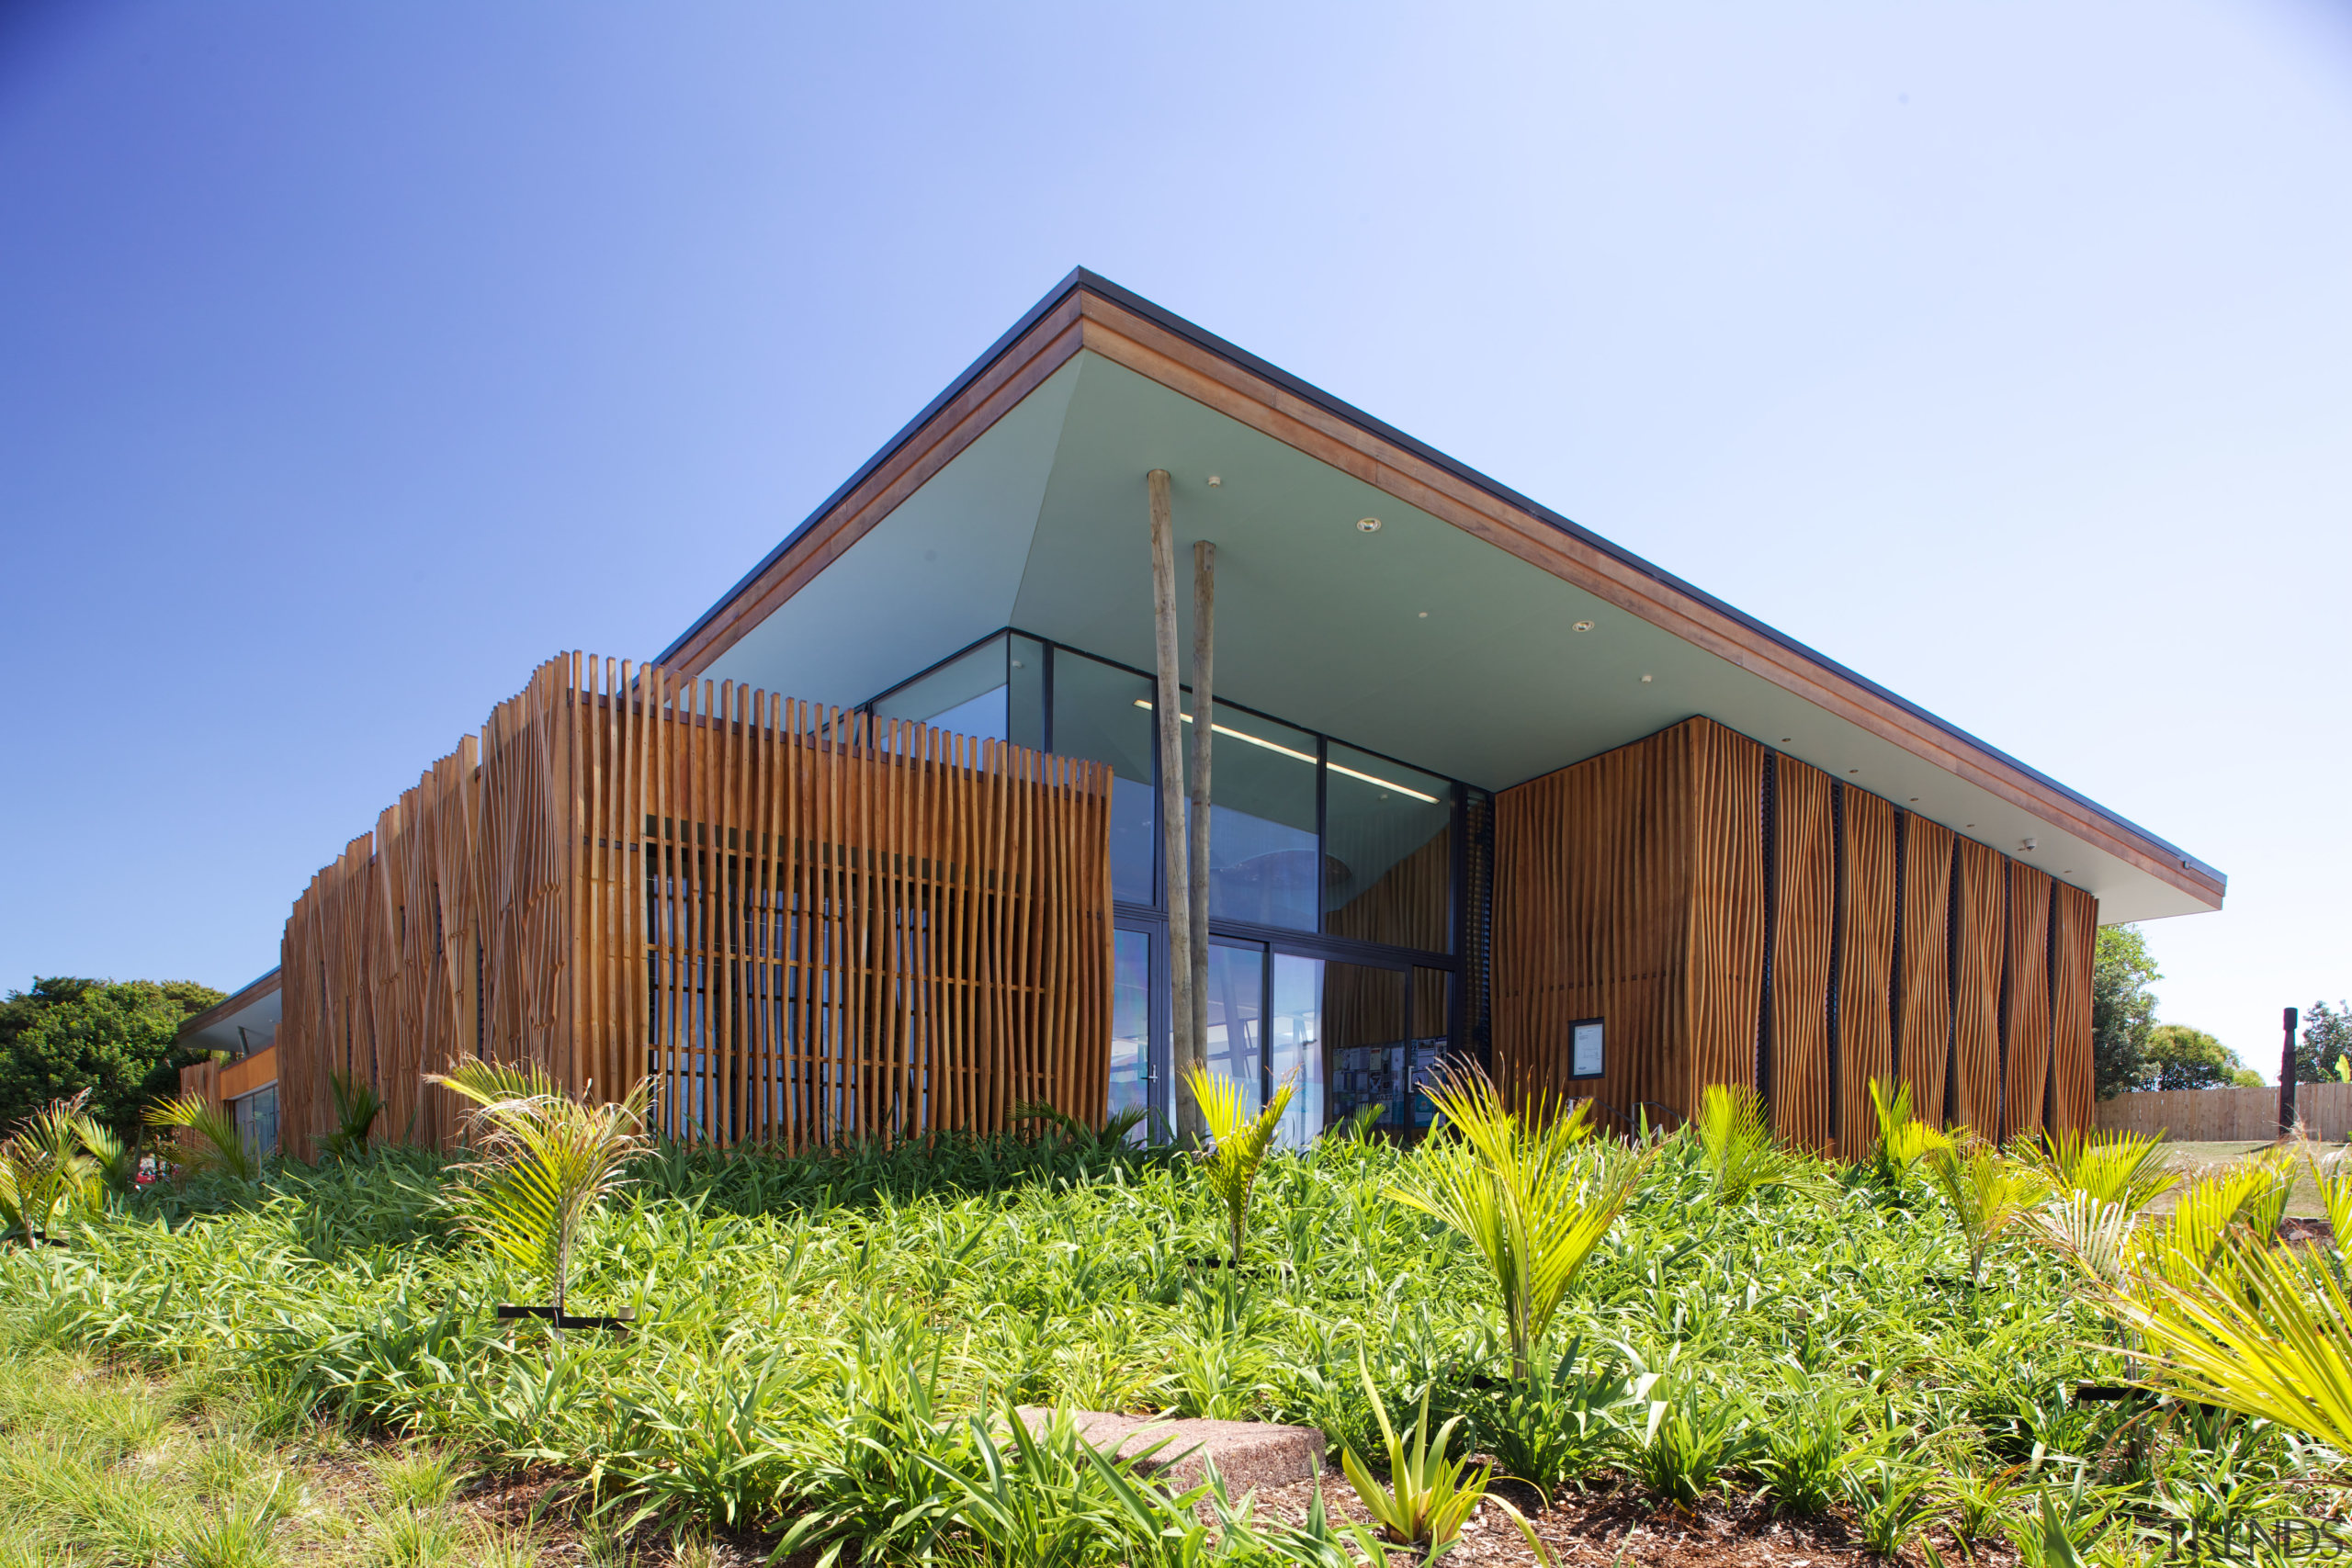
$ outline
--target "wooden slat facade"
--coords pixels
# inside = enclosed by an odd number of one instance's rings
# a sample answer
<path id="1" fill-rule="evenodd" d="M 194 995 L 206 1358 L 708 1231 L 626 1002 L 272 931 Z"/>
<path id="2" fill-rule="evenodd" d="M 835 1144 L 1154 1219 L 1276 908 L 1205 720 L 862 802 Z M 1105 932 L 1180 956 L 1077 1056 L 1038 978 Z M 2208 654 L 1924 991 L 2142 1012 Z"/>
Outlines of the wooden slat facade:
<path id="1" fill-rule="evenodd" d="M 2000 1119 L 2000 1001 L 2007 929 L 2005 856 L 1964 836 L 1959 841 L 1955 862 L 1952 928 L 1953 1091 L 1951 1113 L 1952 1121 L 1996 1136 Z"/>
<path id="2" fill-rule="evenodd" d="M 1675 1097 L 1655 1097 L 1678 1111 L 1696 1103 L 1689 1086 L 1716 1083 L 1756 1085 L 1762 1000 L 1766 873 L 1761 801 L 1768 752 L 1761 744 L 1716 724 L 1696 721 L 1664 733 L 1686 731 L 1693 762 L 1690 881 L 1684 911 L 1690 1021 L 1689 1066 L 1674 1080 Z M 1498 894 L 1498 925 L 1506 908 Z"/>
<path id="3" fill-rule="evenodd" d="M 1834 1136 L 1832 1094 L 1834 1070 L 1829 1032 L 1838 869 L 1833 828 L 1833 786 L 1826 773 L 1784 756 L 1775 758 L 1773 792 L 1775 889 L 1773 901 L 1770 1031 L 1766 1053 L 1766 1094 L 1781 1137 L 1806 1147 L 1826 1148 Z"/>
<path id="4" fill-rule="evenodd" d="M 1013 1105 L 1032 1099 L 1099 1119 L 1107 1091 L 1111 941 L 1107 768 L 617 661 L 570 656 L 550 662 L 312 881 L 287 924 L 279 1102 L 285 1148 L 304 1156 L 333 1122 L 328 1072 L 347 1069 L 386 1096 L 385 1134 L 446 1145 L 457 1133 L 457 1106 L 420 1077 L 458 1055 L 539 1064 L 576 1091 L 655 1077 L 668 1130 L 728 1145 L 760 1139 L 797 1149 L 852 1138 L 1005 1127 Z"/>
<path id="5" fill-rule="evenodd" d="M 2004 1088 L 2002 1100 L 2003 1135 L 2040 1128 L 2045 1123 L 2052 1061 L 2052 1003 L 2050 980 L 2052 891 L 2055 879 L 2036 868 L 2013 862 L 2009 866 L 2002 1044 Z"/>
<path id="6" fill-rule="evenodd" d="M 2091 980 L 2096 947 L 2097 900 L 2088 893 L 2062 883 L 2055 886 L 2052 908 L 2052 1123 L 2058 1126 L 2083 1127 L 2093 1125 L 2096 1113 L 2096 1076 L 2093 1056 Z"/>
<path id="7" fill-rule="evenodd" d="M 1897 939 L 1897 993 L 1894 1010 L 1899 1022 L 1894 1044 L 1898 1077 L 1911 1089 L 1914 1115 L 1939 1126 L 1947 1121 L 1952 1061 L 1951 877 L 1959 837 L 1953 830 L 1913 814 L 1902 814 L 1897 829 L 1902 847 L 1897 871 L 1902 886 Z"/>
<path id="8" fill-rule="evenodd" d="M 1872 1134 L 1867 1084 L 1892 1071 L 1912 1086 L 1917 1111 L 1931 1121 L 1951 1116 L 1988 1133 L 2090 1125 L 2089 962 L 2098 906 L 2088 894 L 1701 717 L 1497 795 L 1493 1053 L 1497 1075 L 1512 1091 L 1599 1098 L 1623 1115 L 1645 1102 L 1687 1114 L 1713 1082 L 1761 1083 L 1781 1134 L 1804 1147 L 1860 1154 Z M 1568 1077 L 1568 1023 L 1598 1016 L 1606 1024 L 1606 1071 L 1599 1081 Z"/>
<path id="9" fill-rule="evenodd" d="M 1839 784 L 1839 964 L 1837 985 L 1836 1057 L 1838 1066 L 1837 1144 L 1841 1152 L 1859 1153 L 1876 1128 L 1868 1091 L 1871 1079 L 1893 1077 L 1894 967 L 1897 919 L 1897 809 L 1882 797 Z"/>

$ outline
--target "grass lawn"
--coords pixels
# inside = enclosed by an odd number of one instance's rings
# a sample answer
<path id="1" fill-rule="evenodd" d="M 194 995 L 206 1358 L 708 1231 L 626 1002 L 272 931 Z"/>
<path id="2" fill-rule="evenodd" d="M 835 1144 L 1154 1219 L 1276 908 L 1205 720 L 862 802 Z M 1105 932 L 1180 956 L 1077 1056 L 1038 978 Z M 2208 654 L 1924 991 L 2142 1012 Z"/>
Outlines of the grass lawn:
<path id="1" fill-rule="evenodd" d="M 18 1344 L 0 1353 L 0 1568 L 159 1563 L 216 1568 L 359 1563 L 410 1568 L 463 1564 L 492 1568 L 634 1561 L 697 1568 L 733 1558 L 687 1531 L 673 1540 L 645 1539 L 634 1553 L 610 1531 L 544 1505 L 551 1499 L 544 1478 L 486 1472 L 456 1449 L 367 1431 L 316 1409 L 314 1398 L 277 1383 L 258 1383 L 193 1366 L 155 1371 L 51 1347 Z"/>
<path id="2" fill-rule="evenodd" d="M 1222 1249 L 1225 1219 L 1195 1165 L 1174 1155 L 996 1138 L 796 1158 L 660 1146 L 582 1237 L 571 1310 L 636 1314 L 628 1337 L 496 1318 L 535 1286 L 452 1224 L 443 1161 L 411 1150 L 170 1189 L 73 1227 L 69 1245 L 0 1254 L 0 1565 L 611 1563 L 760 1561 L 792 1529 L 808 1547 L 794 1560 L 1050 1568 L 1340 1567 L 1365 1550 L 1317 1525 L 1313 1485 L 1282 1488 L 1204 1532 L 1199 1513 L 1136 1495 L 1056 1438 L 1016 1444 L 1003 1413 L 1016 1404 L 1303 1423 L 1366 1455 L 1378 1451 L 1374 1393 L 1396 1421 L 1459 1419 L 1455 1445 L 1545 1485 L 1505 1484 L 1556 1563 L 1802 1568 L 1926 1557 L 2028 1568 L 2125 1568 L 2160 1551 L 2171 1520 L 2268 1521 L 2334 1510 L 2335 1460 L 2255 1422 L 2075 1396 L 2128 1374 L 2108 1325 L 2066 1264 L 2014 1230 L 1994 1239 L 1975 1289 L 1954 1216 L 1917 1170 L 1891 1184 L 1785 1155 L 1734 1184 L 1686 1130 L 1648 1151 L 1633 1195 L 1536 1349 L 1541 1375 L 1514 1390 L 1495 1288 L 1467 1243 L 1391 1196 L 1423 1155 L 1337 1139 L 1271 1160 L 1253 1199 L 1245 1271 L 1201 1267 Z M 1448 1561 L 1503 1568 L 1537 1560 L 1492 1503 Z M 1324 1473 L 1328 1521 L 1366 1517 L 1336 1467 Z M 2064 1522 L 2063 1552 L 2043 1539 L 2042 1501 Z"/>

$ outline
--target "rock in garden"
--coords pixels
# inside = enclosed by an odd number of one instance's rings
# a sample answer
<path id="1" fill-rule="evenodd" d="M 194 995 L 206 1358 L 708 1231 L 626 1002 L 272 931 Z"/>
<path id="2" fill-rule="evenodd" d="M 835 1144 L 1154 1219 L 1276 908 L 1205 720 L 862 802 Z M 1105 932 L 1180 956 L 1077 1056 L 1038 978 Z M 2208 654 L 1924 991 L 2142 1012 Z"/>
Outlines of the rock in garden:
<path id="1" fill-rule="evenodd" d="M 1204 1461 L 1213 1461 L 1230 1492 L 1236 1495 L 1253 1488 L 1267 1489 L 1314 1479 L 1320 1473 L 1326 1444 L 1323 1433 L 1317 1428 L 1279 1424 L 1073 1411 L 1079 1436 L 1104 1455 L 1133 1457 L 1165 1438 L 1166 1443 L 1136 1465 L 1137 1472 L 1189 1486 L 1203 1478 Z M 1017 1411 L 1025 1428 L 1042 1431 L 1055 1413 L 1048 1407 L 1023 1406 Z"/>

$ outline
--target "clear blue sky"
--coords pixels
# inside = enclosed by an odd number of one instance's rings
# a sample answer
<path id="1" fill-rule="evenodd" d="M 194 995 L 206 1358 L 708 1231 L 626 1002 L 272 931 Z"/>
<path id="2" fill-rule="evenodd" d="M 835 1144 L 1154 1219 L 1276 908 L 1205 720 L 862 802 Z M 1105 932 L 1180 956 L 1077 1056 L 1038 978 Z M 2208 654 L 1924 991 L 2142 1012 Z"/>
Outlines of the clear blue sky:
<path id="1" fill-rule="evenodd" d="M 273 964 L 285 911 L 310 874 L 550 651 L 655 652 L 1073 264 L 1088 265 L 1552 504 L 2167 836 L 2232 874 L 2228 912 L 2151 925 L 2165 1009 L 2275 1070 L 2278 1006 L 2352 993 L 2352 10 L 2316 3 L 1526 6 L 941 6 L 77 4 L 0 7 L 0 509 L 8 722 L 0 785 L 0 987 L 58 972 L 241 983 Z"/>

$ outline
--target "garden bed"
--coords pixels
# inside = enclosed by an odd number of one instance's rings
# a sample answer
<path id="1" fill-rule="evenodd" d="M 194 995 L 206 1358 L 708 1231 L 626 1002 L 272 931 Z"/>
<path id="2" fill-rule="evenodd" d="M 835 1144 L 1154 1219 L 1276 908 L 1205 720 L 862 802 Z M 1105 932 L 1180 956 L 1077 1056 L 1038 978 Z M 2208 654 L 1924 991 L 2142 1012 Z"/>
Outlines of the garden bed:
<path id="1" fill-rule="evenodd" d="M 582 1235 L 567 1312 L 629 1318 L 630 1335 L 570 1334 L 495 1314 L 517 1295 L 508 1269 L 452 1226 L 438 1157 L 407 1152 L 172 1190 L 75 1228 L 75 1244 L 0 1258 L 0 1319 L 14 1334 L 257 1388 L 295 1389 L 343 1421 L 467 1457 L 470 1503 L 498 1518 L 594 1483 L 576 1506 L 646 1520 L 634 1538 L 648 1554 L 680 1530 L 729 1552 L 763 1551 L 798 1518 L 832 1517 L 834 1539 L 890 1541 L 939 1474 L 980 1477 L 1012 1404 L 1306 1424 L 1371 1454 L 1378 1438 L 1365 1378 L 1402 1424 L 1425 1394 L 1469 1448 L 1494 1449 L 1510 1362 L 1488 1275 L 1454 1234 L 1390 1197 L 1417 1153 L 1341 1141 L 1272 1160 L 1252 1201 L 1246 1271 L 1193 1268 L 1226 1244 L 1225 1217 L 1190 1164 L 1169 1156 L 1001 1139 L 803 1158 L 660 1147 Z M 1631 1200 L 1536 1350 L 1543 1366 L 1576 1345 L 1585 1374 L 1639 1385 L 1607 1402 L 1551 1506 L 1510 1486 L 1556 1562 L 1821 1565 L 1869 1557 L 1868 1484 L 1917 1483 L 1917 1506 L 1879 1537 L 1916 1562 L 1924 1541 L 1960 1562 L 1951 1532 L 1973 1509 L 1973 1556 L 2001 1562 L 2046 1492 L 2084 1475 L 2094 1505 L 2075 1522 L 2085 1552 L 2135 1556 L 2158 1536 L 2120 1522 L 2195 1506 L 2217 1487 L 2263 1519 L 2312 1513 L 2326 1457 L 2239 1420 L 2075 1398 L 2079 1386 L 2131 1381 L 2105 1323 L 2060 1259 L 2012 1235 L 1992 1246 L 1977 1289 L 1952 1218 L 1917 1173 L 1889 1185 L 1801 1161 L 1751 1190 L 1726 1195 L 1688 1134 L 1654 1150 Z M 1532 1562 L 1520 1535 L 1490 1503 L 1452 1560 Z M 1642 1437 L 1655 1402 L 1707 1451 L 1685 1463 Z M 1314 1487 L 1301 1483 L 1258 1495 L 1259 1522 L 1304 1523 Z M 1342 1521 L 1367 1517 L 1336 1466 L 1324 1471 L 1326 1507 Z"/>

